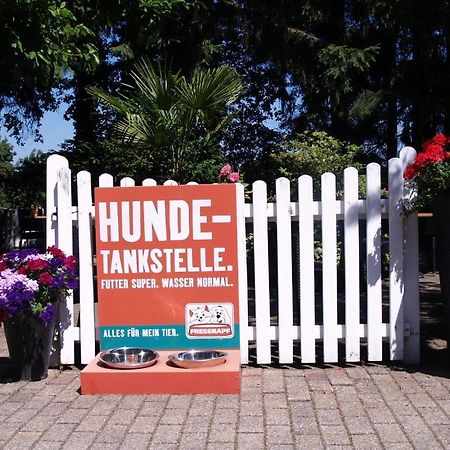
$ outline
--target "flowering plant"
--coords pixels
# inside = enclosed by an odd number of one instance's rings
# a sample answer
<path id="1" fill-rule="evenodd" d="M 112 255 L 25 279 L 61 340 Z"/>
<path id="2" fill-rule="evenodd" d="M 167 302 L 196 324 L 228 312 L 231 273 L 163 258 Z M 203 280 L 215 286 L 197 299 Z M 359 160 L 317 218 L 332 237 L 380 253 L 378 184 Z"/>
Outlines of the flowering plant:
<path id="1" fill-rule="evenodd" d="M 66 297 L 70 289 L 74 289 L 78 286 L 76 271 L 76 259 L 72 256 L 67 256 L 57 247 L 53 246 L 48 248 L 46 253 L 41 253 L 36 249 L 25 249 L 17 251 L 11 251 L 0 256 L 0 320 L 21 314 L 34 316 L 38 318 L 46 325 L 51 323 L 56 313 L 56 302 L 60 299 Z"/>
<path id="2" fill-rule="evenodd" d="M 446 149 L 446 145 L 450 143 L 450 138 L 441 133 L 423 143 L 421 152 L 417 155 L 416 160 L 407 167 L 404 173 L 404 179 L 411 185 L 417 188 L 418 195 L 414 202 L 414 209 L 431 206 L 433 201 L 437 196 L 450 188 L 450 153 Z"/>
<path id="3" fill-rule="evenodd" d="M 230 164 L 227 164 L 220 169 L 219 177 L 221 181 L 225 182 L 236 183 L 240 180 L 240 176 L 238 172 L 233 172 Z"/>

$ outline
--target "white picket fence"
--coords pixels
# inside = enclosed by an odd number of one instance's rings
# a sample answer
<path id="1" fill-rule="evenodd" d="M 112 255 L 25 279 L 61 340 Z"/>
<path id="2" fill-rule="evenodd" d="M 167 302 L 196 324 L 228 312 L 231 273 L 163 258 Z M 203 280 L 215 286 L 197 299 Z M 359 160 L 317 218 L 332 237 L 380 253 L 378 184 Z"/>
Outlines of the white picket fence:
<path id="1" fill-rule="evenodd" d="M 254 294 L 255 316 L 253 325 L 249 326 L 249 306 L 246 262 L 240 266 L 240 339 L 242 364 L 249 362 L 249 345 L 256 344 L 257 364 L 271 364 L 275 341 L 278 348 L 278 362 L 293 363 L 299 345 L 301 363 L 316 363 L 317 347 L 323 344 L 323 361 L 338 362 L 338 342 L 345 342 L 345 361 L 360 362 L 362 345 L 367 346 L 367 360 L 382 361 L 383 340 L 389 343 L 391 360 L 403 360 L 408 363 L 418 363 L 420 358 L 418 266 L 418 231 L 417 214 L 405 217 L 400 214 L 402 199 L 412 194 L 404 186 L 402 174 L 407 164 L 415 159 L 416 153 L 413 148 L 403 148 L 399 158 L 390 159 L 388 167 L 389 199 L 381 199 L 381 167 L 374 163 L 367 165 L 367 194 L 364 200 L 358 199 L 358 171 L 350 166 L 344 172 L 344 199 L 337 201 L 335 174 L 325 172 L 321 179 L 321 201 L 314 201 L 312 177 L 303 174 L 298 180 L 298 198 L 292 199 L 289 179 L 281 178 L 276 181 L 276 203 L 267 203 L 267 183 L 258 180 L 252 185 L 253 203 L 245 203 L 243 187 L 239 187 L 238 216 L 241 256 L 245 250 L 245 222 L 253 224 L 254 268 L 255 289 Z M 76 175 L 78 206 L 72 206 L 71 173 L 66 158 L 54 154 L 47 159 L 47 245 L 57 245 L 69 254 L 78 247 L 80 272 L 80 327 L 73 323 L 73 297 L 68 298 L 61 317 L 61 363 L 74 363 L 74 344 L 80 341 L 82 363 L 89 363 L 95 355 L 96 325 L 94 315 L 93 238 L 93 211 L 91 174 L 83 170 Z M 382 266 L 381 229 L 382 217 L 389 221 L 389 323 L 382 321 Z M 337 222 L 343 220 L 345 276 L 345 323 L 338 323 L 337 250 Z M 271 298 L 269 280 L 268 222 L 276 222 L 277 270 L 277 298 Z M 323 254 L 322 263 L 323 284 L 320 296 L 315 291 L 314 246 L 314 221 L 321 221 Z M 294 299 L 292 265 L 293 255 L 299 254 L 299 299 L 300 322 L 296 326 L 293 319 Z M 99 179 L 99 186 L 113 187 L 113 176 L 104 173 Z M 367 323 L 360 323 L 360 300 L 367 302 Z M 360 225 L 365 223 L 365 254 L 360 254 Z M 293 248 L 291 238 L 294 227 L 298 227 L 299 239 L 298 248 Z M 319 300 L 322 306 L 324 323 L 317 323 L 316 306 Z M 366 270 L 367 286 L 360 287 L 360 270 Z M 123 178 L 119 186 L 135 186 L 133 179 Z M 277 302 L 277 318 L 271 317 L 271 303 Z M 157 185 L 153 179 L 147 179 L 141 184 L 147 186 Z M 78 227 L 78 242 L 74 244 L 73 227 Z M 175 181 L 167 181 L 165 185 L 174 185 Z"/>

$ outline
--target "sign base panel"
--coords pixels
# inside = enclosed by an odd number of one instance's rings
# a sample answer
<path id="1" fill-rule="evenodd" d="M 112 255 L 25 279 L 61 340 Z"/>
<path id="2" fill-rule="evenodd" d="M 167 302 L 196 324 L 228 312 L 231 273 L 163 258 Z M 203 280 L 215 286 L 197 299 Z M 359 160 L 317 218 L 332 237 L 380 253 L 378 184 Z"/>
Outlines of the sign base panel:
<path id="1" fill-rule="evenodd" d="M 168 355 L 177 351 L 158 351 L 160 360 L 154 365 L 146 368 L 126 370 L 105 368 L 98 360 L 98 356 L 83 369 L 80 376 L 81 382 L 81 393 L 86 395 L 105 394 L 198 394 L 204 393 L 235 394 L 240 393 L 240 350 L 225 350 L 229 355 L 225 363 L 216 366 L 196 369 L 186 369 L 173 366 L 168 360 Z"/>

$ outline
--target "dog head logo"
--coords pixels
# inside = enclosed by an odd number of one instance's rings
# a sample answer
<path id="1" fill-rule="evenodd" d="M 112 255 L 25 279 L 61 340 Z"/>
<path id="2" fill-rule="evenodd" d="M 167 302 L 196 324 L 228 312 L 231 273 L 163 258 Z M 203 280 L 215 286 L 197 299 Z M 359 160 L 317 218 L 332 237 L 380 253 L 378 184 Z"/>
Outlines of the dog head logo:
<path id="1" fill-rule="evenodd" d="M 231 319 L 228 312 L 223 306 L 219 305 L 214 307 L 210 310 L 211 317 L 211 321 L 212 323 L 223 324 L 231 324 Z"/>

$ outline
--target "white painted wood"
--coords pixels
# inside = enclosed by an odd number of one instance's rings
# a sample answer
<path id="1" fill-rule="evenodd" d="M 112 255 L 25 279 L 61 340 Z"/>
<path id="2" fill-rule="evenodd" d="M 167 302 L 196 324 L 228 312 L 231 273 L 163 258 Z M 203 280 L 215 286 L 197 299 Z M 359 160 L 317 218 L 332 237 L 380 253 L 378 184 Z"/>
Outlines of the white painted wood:
<path id="1" fill-rule="evenodd" d="M 120 186 L 123 187 L 131 187 L 135 186 L 135 180 L 129 177 L 125 177 L 120 180 Z"/>
<path id="2" fill-rule="evenodd" d="M 381 217 L 380 198 L 381 188 L 380 167 L 377 163 L 372 163 L 367 166 L 367 219 L 366 226 L 367 246 L 366 250 L 367 266 L 367 300 L 368 322 L 368 359 L 371 361 L 382 361 L 382 295 L 381 272 Z"/>
<path id="3" fill-rule="evenodd" d="M 157 184 L 156 180 L 149 178 L 142 180 L 142 186 L 156 186 Z"/>
<path id="4" fill-rule="evenodd" d="M 360 323 L 360 274 L 359 233 L 358 196 L 358 171 L 352 167 L 344 169 L 344 241 L 345 285 L 345 315 L 346 333 L 345 337 L 346 353 L 346 362 L 356 362 L 360 360 L 360 337 L 358 331 Z"/>
<path id="5" fill-rule="evenodd" d="M 299 268 L 300 272 L 299 276 L 300 280 L 300 296 L 301 354 L 301 359 L 302 363 L 315 363 L 315 336 L 314 332 L 315 324 L 315 295 L 314 288 L 315 284 L 314 269 L 314 229 L 313 210 L 314 206 L 313 201 L 313 185 L 312 178 L 307 175 L 303 175 L 298 179 L 299 213 L 299 245 L 300 261 Z"/>
<path id="6" fill-rule="evenodd" d="M 271 362 L 271 354 L 269 330 L 270 324 L 270 300 L 269 277 L 268 246 L 267 204 L 267 190 L 266 183 L 262 181 L 257 181 L 253 183 L 254 219 L 254 227 L 253 231 L 254 239 L 254 256 L 255 278 L 255 295 L 257 360 L 257 364 L 267 364 Z"/>
<path id="7" fill-rule="evenodd" d="M 79 259 L 79 278 L 80 300 L 80 326 L 81 360 L 81 364 L 88 364 L 95 356 L 95 329 L 94 296 L 93 257 L 94 247 L 93 243 L 92 212 L 93 208 L 91 184 L 91 174 L 85 170 L 77 174 L 78 219 Z"/>
<path id="8" fill-rule="evenodd" d="M 290 181 L 286 178 L 278 178 L 276 181 L 276 199 L 277 229 L 277 256 L 278 290 L 278 322 L 280 331 L 279 338 L 279 363 L 293 363 L 293 338 L 292 334 L 293 318 L 293 301 L 292 278 L 292 252 L 291 229 L 290 194 Z"/>
<path id="9" fill-rule="evenodd" d="M 105 174 L 100 175 L 99 180 L 99 187 L 113 187 L 114 185 L 114 183 L 112 175 L 104 173 Z"/>
<path id="10" fill-rule="evenodd" d="M 245 210 L 245 197 L 244 186 L 241 184 L 236 184 L 236 210 L 237 232 L 238 271 L 239 293 L 239 307 L 240 339 L 240 355 L 242 364 L 248 363 L 248 291 L 247 268 L 246 239 Z"/>
<path id="11" fill-rule="evenodd" d="M 187 185 L 198 185 L 198 183 L 193 181 L 189 182 L 188 181 Z"/>
<path id="12" fill-rule="evenodd" d="M 420 363 L 420 313 L 419 290 L 419 259 L 418 236 L 418 220 L 417 211 L 403 218 L 404 230 L 404 265 L 403 269 L 404 291 L 404 321 L 409 324 L 410 334 L 404 341 L 404 357 L 403 359 L 405 363 L 415 365 Z M 410 147 L 406 147 L 400 151 L 400 158 L 402 161 L 402 170 L 403 172 L 410 163 L 414 162 L 416 155 L 416 151 Z M 414 198 L 417 193 L 408 186 L 403 185 L 403 199 L 409 199 Z"/>
<path id="13" fill-rule="evenodd" d="M 403 221 L 401 215 L 401 201 L 403 197 L 403 187 L 402 176 L 403 172 L 402 163 L 399 158 L 393 158 L 389 160 L 388 167 L 389 213 L 389 263 L 390 277 L 389 281 L 390 341 L 390 356 L 391 360 L 403 360 L 404 328 L 403 303 Z"/>
<path id="14" fill-rule="evenodd" d="M 276 203 L 267 203 L 267 208 L 268 222 L 276 222 Z M 336 217 L 339 221 L 344 219 L 344 201 L 340 200 L 336 200 Z M 365 219 L 366 215 L 366 200 L 360 198 L 357 203 L 358 207 L 358 214 L 360 219 Z M 320 205 L 320 201 L 313 201 L 313 216 L 314 220 L 321 220 Z M 298 202 L 291 202 L 291 216 L 293 221 L 298 221 L 299 209 Z M 381 199 L 381 218 L 388 218 L 388 199 Z M 251 222 L 251 218 L 253 217 L 253 203 L 246 203 L 246 214 L 247 222 Z"/>
<path id="15" fill-rule="evenodd" d="M 314 339 L 319 341 L 323 339 L 324 334 L 323 325 L 315 325 L 312 331 Z M 358 336 L 361 338 L 368 338 L 368 328 L 367 324 L 360 324 L 358 328 Z M 270 339 L 275 342 L 279 337 L 279 326 L 274 325 L 270 327 Z M 346 333 L 346 325 L 338 324 L 337 327 L 337 335 L 338 339 L 345 339 Z M 249 341 L 256 341 L 256 327 L 250 325 L 247 330 Z M 295 339 L 301 339 L 302 331 L 300 326 L 292 326 L 292 334 Z M 389 338 L 389 324 L 383 322 L 382 329 L 382 337 Z M 405 336 L 408 336 L 408 329 L 405 324 Z"/>
<path id="16" fill-rule="evenodd" d="M 57 208 L 57 189 L 58 171 L 62 168 L 68 168 L 69 164 L 67 159 L 60 155 L 54 155 L 48 156 L 46 163 L 46 239 L 46 247 L 56 245 L 57 235 L 57 225 L 58 223 L 56 214 Z"/>
<path id="17" fill-rule="evenodd" d="M 330 173 L 326 173 L 321 176 L 322 223 L 322 242 L 323 256 L 322 263 L 323 285 L 323 313 L 324 335 L 324 362 L 338 362 L 337 322 L 337 261 L 336 250 L 337 240 L 336 233 L 337 231 L 335 201 L 336 201 L 336 188 L 335 175 Z"/>
<path id="18" fill-rule="evenodd" d="M 57 192 L 57 214 L 58 220 L 56 245 L 68 255 L 73 255 L 72 207 L 71 182 L 71 172 L 69 168 L 62 168 L 58 171 Z M 60 359 L 62 364 L 74 364 L 74 341 L 72 331 L 74 326 L 73 307 L 73 294 L 71 290 L 66 299 L 61 301 L 59 310 L 60 328 Z"/>
<path id="19" fill-rule="evenodd" d="M 172 180 L 167 180 L 164 182 L 164 186 L 175 186 L 179 184 L 176 181 Z"/>

